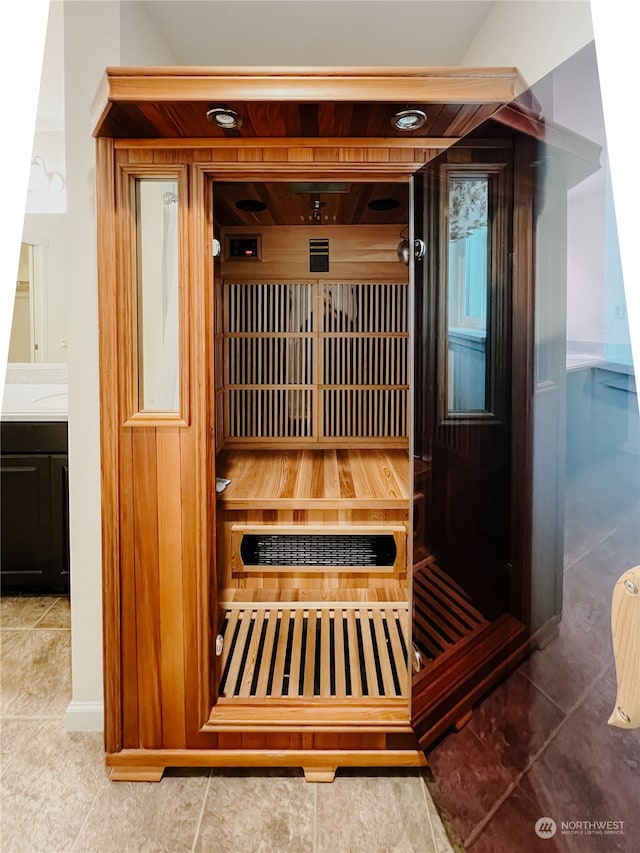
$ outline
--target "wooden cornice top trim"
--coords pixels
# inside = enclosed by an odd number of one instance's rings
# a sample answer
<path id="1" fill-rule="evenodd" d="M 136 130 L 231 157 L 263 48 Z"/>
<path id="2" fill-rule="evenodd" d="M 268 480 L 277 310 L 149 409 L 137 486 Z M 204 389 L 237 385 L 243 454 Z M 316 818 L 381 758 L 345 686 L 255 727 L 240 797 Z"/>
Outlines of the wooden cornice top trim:
<path id="1" fill-rule="evenodd" d="M 260 102 L 364 102 L 454 104 L 507 104 L 526 90 L 526 84 L 516 68 L 403 68 L 355 67 L 351 68 L 179 67 L 163 67 L 126 68 L 109 67 L 90 110 L 95 135 L 99 136 L 111 104 L 231 101 Z"/>
<path id="2" fill-rule="evenodd" d="M 373 66 L 129 66 L 110 66 L 105 69 L 108 77 L 123 76 L 156 77 L 160 76 L 211 77 L 270 77 L 285 76 L 308 77 L 405 77 L 518 77 L 522 79 L 516 67 L 429 66 L 391 66 L 387 67 Z"/>

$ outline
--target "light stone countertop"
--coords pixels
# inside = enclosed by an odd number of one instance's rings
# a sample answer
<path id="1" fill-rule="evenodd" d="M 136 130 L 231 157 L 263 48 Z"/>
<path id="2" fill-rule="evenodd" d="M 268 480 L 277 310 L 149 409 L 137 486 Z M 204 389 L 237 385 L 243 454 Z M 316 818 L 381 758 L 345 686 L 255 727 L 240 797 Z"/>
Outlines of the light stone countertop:
<path id="1" fill-rule="evenodd" d="M 68 421 L 68 399 L 67 364 L 12 364 L 7 367 L 2 402 L 1 421 L 19 422 Z"/>

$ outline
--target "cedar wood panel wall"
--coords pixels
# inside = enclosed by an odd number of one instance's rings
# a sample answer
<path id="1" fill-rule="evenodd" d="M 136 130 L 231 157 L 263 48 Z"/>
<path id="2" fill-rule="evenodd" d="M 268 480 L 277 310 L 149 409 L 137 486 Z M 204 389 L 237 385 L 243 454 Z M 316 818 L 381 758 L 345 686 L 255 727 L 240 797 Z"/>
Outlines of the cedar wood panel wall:
<path id="1" fill-rule="evenodd" d="M 242 180 L 239 163 L 273 172 L 312 167 L 313 177 L 352 169 L 357 180 L 364 165 L 367 180 L 400 180 L 438 152 L 412 148 L 312 146 L 306 147 L 199 148 L 128 147 L 126 143 L 101 138 L 97 140 L 99 233 L 98 250 L 102 437 L 106 751 L 112 753 L 128 748 L 338 748 L 342 746 L 376 748 L 384 744 L 380 735 L 305 735 L 215 734 L 199 731 L 215 701 L 211 649 L 216 603 L 213 577 L 215 538 L 212 381 L 213 310 L 212 261 L 206 249 L 212 233 L 210 184 L 202 178 L 205 171 L 227 174 L 225 164 L 232 164 L 234 177 Z M 181 233 L 186 239 L 180 264 L 182 304 L 187 308 L 181 319 L 181 380 L 183 389 L 181 417 L 135 416 L 130 404 L 136 389 L 134 268 L 132 264 L 133 224 L 124 176 L 158 174 L 164 177 L 186 165 L 189 169 L 187 204 L 180 202 Z"/>

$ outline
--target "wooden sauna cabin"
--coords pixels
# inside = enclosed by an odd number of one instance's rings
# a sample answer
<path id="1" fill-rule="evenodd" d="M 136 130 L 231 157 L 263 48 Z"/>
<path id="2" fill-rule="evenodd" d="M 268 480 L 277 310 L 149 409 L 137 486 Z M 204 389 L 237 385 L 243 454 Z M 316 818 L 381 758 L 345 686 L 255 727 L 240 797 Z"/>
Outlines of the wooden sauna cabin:
<path id="1" fill-rule="evenodd" d="M 560 444 L 548 443 L 542 501 L 533 494 L 535 431 L 560 423 L 563 364 L 556 347 L 535 341 L 534 287 L 547 288 L 545 339 L 557 343 L 563 330 L 566 189 L 598 166 L 592 145 L 547 124 L 515 69 L 347 69 L 111 68 L 95 101 L 102 434 L 105 722 L 106 760 L 113 780 L 158 780 L 167 766 L 298 766 L 310 780 L 331 780 L 338 766 L 424 766 L 429 746 L 448 729 L 464 725 L 476 703 L 558 621 L 562 564 Z M 543 171 L 558 170 L 541 196 Z"/>

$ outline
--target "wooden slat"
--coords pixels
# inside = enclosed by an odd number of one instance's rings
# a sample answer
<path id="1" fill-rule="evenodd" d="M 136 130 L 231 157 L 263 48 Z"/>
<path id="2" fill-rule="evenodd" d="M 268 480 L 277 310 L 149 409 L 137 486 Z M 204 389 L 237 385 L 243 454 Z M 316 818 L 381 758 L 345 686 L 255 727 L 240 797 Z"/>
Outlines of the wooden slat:
<path id="1" fill-rule="evenodd" d="M 345 660 L 344 637 L 343 621 L 345 617 L 343 609 L 339 608 L 334 611 L 335 662 L 335 675 L 336 697 L 341 698 L 346 697 L 346 681 Z"/>
<path id="2" fill-rule="evenodd" d="M 256 611 L 253 620 L 253 630 L 244 673 L 241 685 L 237 695 L 244 697 L 250 696 L 251 687 L 256 666 L 259 666 L 260 661 L 257 656 L 265 615 L 265 611 L 261 609 Z"/>
<path id="3" fill-rule="evenodd" d="M 396 618 L 398 611 L 389 608 L 385 608 L 385 615 L 390 638 L 391 652 L 393 656 L 396 667 L 402 695 L 409 695 L 408 672 L 408 665 L 407 656 L 403 652 L 396 624 Z M 405 632 L 405 644 L 407 641 L 408 636 Z"/>
<path id="4" fill-rule="evenodd" d="M 368 610 L 362 608 L 358 614 L 362 637 L 368 695 L 375 697 L 380 695 L 376 671 L 375 658 L 373 648 L 373 644 L 374 640 L 372 636 Z"/>
<path id="5" fill-rule="evenodd" d="M 320 663 L 320 696 L 329 696 L 331 691 L 330 687 L 331 677 L 330 638 L 331 629 L 330 616 L 330 611 L 325 608 L 321 611 L 321 640 Z"/>
<path id="6" fill-rule="evenodd" d="M 136 609 L 137 645 L 138 649 L 137 668 L 139 691 L 139 722 L 140 744 L 145 748 L 159 748 L 162 744 L 160 643 L 158 558 L 158 519 L 156 431 L 152 429 L 140 428 L 134 431 L 132 438 L 133 461 L 135 546 Z"/>
<path id="7" fill-rule="evenodd" d="M 360 668 L 356 623 L 356 617 L 355 610 L 349 609 L 347 613 L 348 641 L 348 654 L 351 682 L 351 691 L 353 696 L 358 697 L 363 696 L 363 689 Z"/>
<path id="8" fill-rule="evenodd" d="M 315 608 L 308 610 L 307 622 L 305 660 L 303 661 L 304 669 L 304 683 L 303 696 L 308 697 L 314 695 L 315 660 L 316 636 L 316 625 L 317 613 Z"/>
<path id="9" fill-rule="evenodd" d="M 379 609 L 372 610 L 373 622 L 373 631 L 375 635 L 375 641 L 378 652 L 379 659 L 384 688 L 384 696 L 395 696 L 395 688 L 387 646 L 387 642 L 384 629 L 382 613 Z"/>
<path id="10" fill-rule="evenodd" d="M 283 608 L 280 618 L 280 626 L 272 687 L 270 695 L 276 698 L 282 696 L 283 679 L 290 618 L 290 609 Z"/>
<path id="11" fill-rule="evenodd" d="M 160 641 L 160 665 L 162 708 L 163 746 L 168 747 L 178 747 L 185 743 L 185 687 L 184 622 L 181 604 L 183 599 L 182 568 L 181 462 L 180 445 L 180 431 L 176 429 L 158 430 L 156 438 L 158 476 L 157 480 L 158 526 L 159 545 L 158 554 Z"/>
<path id="12" fill-rule="evenodd" d="M 227 692 L 228 686 L 230 683 L 228 676 L 227 663 L 230 667 L 230 659 L 232 651 L 232 643 L 238 622 L 241 617 L 243 611 L 237 610 L 233 610 L 227 614 L 224 633 L 223 650 L 221 665 L 221 674 L 222 682 L 220 685 L 220 690 L 223 695 Z"/>
<path id="13" fill-rule="evenodd" d="M 269 669 L 269 663 L 272 657 L 277 619 L 277 610 L 274 608 L 270 613 L 270 618 L 268 618 L 268 623 L 262 655 L 260 661 L 260 673 L 256 688 L 256 694 L 262 696 L 266 695 L 268 683 Z"/>
<path id="14" fill-rule="evenodd" d="M 299 682 L 301 666 L 301 657 L 300 653 L 304 623 L 304 611 L 299 608 L 294 611 L 294 626 L 292 642 L 293 650 L 290 672 L 288 696 L 295 697 L 299 695 Z"/>

